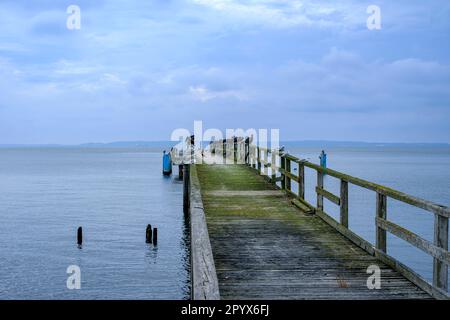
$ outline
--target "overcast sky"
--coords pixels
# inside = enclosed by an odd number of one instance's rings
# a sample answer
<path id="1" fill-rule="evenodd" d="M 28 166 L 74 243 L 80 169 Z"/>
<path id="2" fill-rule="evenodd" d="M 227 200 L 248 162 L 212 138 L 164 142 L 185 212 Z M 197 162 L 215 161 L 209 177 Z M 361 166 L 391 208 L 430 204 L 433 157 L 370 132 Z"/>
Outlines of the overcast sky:
<path id="1" fill-rule="evenodd" d="M 279 128 L 282 140 L 320 139 L 383 142 L 450 142 L 450 1 L 383 1 L 189 0 L 144 0 L 0 0 L 0 143 L 73 143 L 127 140 L 168 140 L 173 130 L 179 128 L 193 129 L 193 120 L 203 120 L 204 128 Z M 382 30 L 368 30 L 366 9 L 373 3 L 381 8 Z M 75 4 L 81 8 L 81 30 L 70 30 L 66 28 L 67 6 Z"/>

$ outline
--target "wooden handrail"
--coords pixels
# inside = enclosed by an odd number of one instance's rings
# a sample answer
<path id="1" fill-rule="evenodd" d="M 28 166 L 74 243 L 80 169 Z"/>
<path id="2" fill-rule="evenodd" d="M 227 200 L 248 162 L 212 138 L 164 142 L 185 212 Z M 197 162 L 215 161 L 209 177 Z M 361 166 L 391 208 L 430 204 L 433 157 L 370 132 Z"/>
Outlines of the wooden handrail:
<path id="1" fill-rule="evenodd" d="M 259 174 L 269 175 L 267 168 L 271 168 L 270 181 L 275 184 L 281 181 L 281 189 L 296 200 L 292 203 L 301 208 L 307 208 L 309 212 L 315 213 L 342 234 L 371 254 L 376 256 L 396 269 L 417 285 L 435 297 L 440 298 L 448 298 L 448 265 L 450 261 L 450 256 L 448 250 L 448 222 L 450 215 L 450 208 L 401 192 L 397 190 L 362 179 L 334 170 L 326 168 L 289 154 L 256 145 L 250 144 L 248 139 L 240 139 L 237 144 L 243 143 L 246 151 L 245 164 L 257 170 Z M 366 240 L 357 235 L 348 228 L 348 187 L 349 183 L 375 192 L 377 196 L 375 224 L 376 228 L 376 242 L 375 247 Z M 428 241 L 387 219 L 387 202 L 388 198 L 394 199 L 407 204 L 417 207 L 435 214 L 434 243 Z M 434 260 L 433 265 L 433 284 L 429 284 L 422 277 L 387 254 L 387 232 L 391 233 L 432 256 Z M 317 205 L 314 207 L 305 200 L 305 167 L 315 170 L 317 174 L 317 185 L 315 189 L 317 196 Z M 325 189 L 323 179 L 325 175 L 333 177 L 340 180 L 340 196 L 335 195 Z M 340 207 L 340 222 L 336 221 L 325 212 L 323 206 L 323 197 Z M 291 191 L 291 181 L 296 181 L 299 187 L 297 195 Z M 291 162 L 298 164 L 299 170 L 297 176 L 291 172 Z M 276 158 L 279 158 L 280 165 L 276 165 Z M 234 140 L 234 149 L 236 149 L 236 140 Z M 270 162 L 268 157 L 269 153 L 271 155 Z"/>

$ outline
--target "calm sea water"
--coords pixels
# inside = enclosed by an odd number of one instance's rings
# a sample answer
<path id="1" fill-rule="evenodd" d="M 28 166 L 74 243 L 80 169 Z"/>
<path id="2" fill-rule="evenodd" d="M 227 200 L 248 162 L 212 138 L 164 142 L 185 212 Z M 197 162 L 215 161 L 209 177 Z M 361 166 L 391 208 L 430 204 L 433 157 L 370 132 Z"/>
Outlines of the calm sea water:
<path id="1" fill-rule="evenodd" d="M 184 299 L 189 297 L 189 258 L 187 247 L 189 239 L 182 211 L 182 184 L 174 178 L 164 178 L 161 174 L 161 150 L 141 148 L 21 148 L 0 150 L 0 299 Z M 445 205 L 450 205 L 450 148 L 411 148 L 370 147 L 366 148 L 327 148 L 329 167 Z M 349 191 L 350 205 L 349 211 L 350 228 L 373 243 L 375 238 L 375 193 L 351 186 Z M 388 201 L 388 218 L 431 241 L 433 237 L 433 214 L 393 201 Z M 432 258 L 391 235 L 388 239 L 388 252 L 431 281 Z M 81 267 L 82 290 L 68 290 L 66 268 L 70 265 L 77 265 Z M 317 163 L 320 148 L 288 148 L 290 153 Z M 314 204 L 316 177 L 312 170 L 306 170 L 306 198 Z M 158 227 L 159 241 L 157 247 L 145 243 L 145 228 L 148 223 Z M 327 176 L 324 183 L 327 189 L 339 195 L 338 180 Z M 84 243 L 81 249 L 76 246 L 76 228 L 83 225 Z M 338 218 L 338 207 L 325 200 L 325 208 L 333 217 Z"/>
<path id="2" fill-rule="evenodd" d="M 188 236 L 182 210 L 182 183 L 173 178 L 164 178 L 161 173 L 161 153 L 147 149 L 34 148 L 30 149 L 0 149 L 0 299 L 184 299 L 189 297 L 190 291 L 189 275 Z M 66 270 L 69 265 L 78 265 L 81 269 L 81 290 L 69 290 L 66 285 L 67 275 Z M 145 232 L 147 223 L 158 228 L 158 246 L 145 244 Z M 83 226 L 84 242 L 81 249 L 76 246 L 76 231 L 78 226 Z"/>

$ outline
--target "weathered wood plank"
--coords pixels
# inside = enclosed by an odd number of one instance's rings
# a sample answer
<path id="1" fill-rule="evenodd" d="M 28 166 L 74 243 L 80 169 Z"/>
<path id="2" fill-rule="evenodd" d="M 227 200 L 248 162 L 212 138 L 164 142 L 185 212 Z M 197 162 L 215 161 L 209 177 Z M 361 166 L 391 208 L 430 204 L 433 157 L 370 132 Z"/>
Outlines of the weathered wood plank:
<path id="1" fill-rule="evenodd" d="M 287 179 L 291 180 L 295 180 L 293 181 L 299 182 L 300 178 L 292 173 L 293 172 L 289 172 L 287 169 L 283 169 L 281 168 L 279 169 L 280 173 L 281 173 L 286 177 L 286 181 Z"/>
<path id="2" fill-rule="evenodd" d="M 449 218 L 435 214 L 434 235 L 434 243 L 436 247 L 440 248 L 446 252 L 448 258 L 448 244 L 449 222 Z M 439 257 L 435 257 L 433 264 L 433 285 L 445 291 L 449 290 L 448 289 L 448 259 L 444 261 Z"/>
<path id="3" fill-rule="evenodd" d="M 283 153 L 281 156 L 280 154 L 280 171 L 282 179 L 281 180 L 281 189 L 284 190 L 286 189 L 286 178 L 285 167 L 286 159 Z"/>
<path id="4" fill-rule="evenodd" d="M 291 190 L 291 175 L 292 177 L 291 168 L 291 162 L 290 160 L 286 158 L 285 163 L 285 178 L 286 176 L 285 186 L 286 190 L 292 191 Z"/>
<path id="5" fill-rule="evenodd" d="M 316 193 L 319 194 L 335 204 L 339 206 L 340 206 L 340 199 L 339 197 L 324 189 L 319 187 L 316 187 Z"/>
<path id="6" fill-rule="evenodd" d="M 294 199 L 290 201 L 297 207 L 304 212 L 307 213 L 311 214 L 314 213 L 314 210 L 306 205 L 302 202 L 297 199 Z"/>
<path id="7" fill-rule="evenodd" d="M 377 218 L 386 220 L 387 218 L 387 199 L 386 195 L 377 192 L 376 197 L 376 216 Z M 387 250 L 387 243 L 386 230 L 378 226 L 376 229 L 376 248 L 384 252 L 388 251 Z"/>
<path id="8" fill-rule="evenodd" d="M 225 190 L 222 190 L 218 191 L 206 191 L 204 192 L 204 196 L 225 197 L 229 197 L 233 196 L 238 197 L 244 197 L 273 196 L 282 197 L 285 195 L 279 190 L 267 190 L 235 191 Z"/>
<path id="9" fill-rule="evenodd" d="M 303 165 L 299 163 L 298 166 L 298 177 L 299 179 L 297 180 L 298 184 L 298 197 L 302 199 L 306 198 L 305 197 L 305 170 L 304 165 Z"/>
<path id="10" fill-rule="evenodd" d="M 313 169 L 324 174 L 340 179 L 342 179 L 352 184 L 374 191 L 389 197 L 406 203 L 420 208 L 440 215 L 446 217 L 450 217 L 450 208 L 422 199 L 409 195 L 391 188 L 374 183 L 339 172 L 328 168 L 324 168 L 318 165 L 309 162 L 305 160 L 296 160 L 305 166 Z"/>
<path id="11" fill-rule="evenodd" d="M 323 189 L 324 185 L 324 182 L 323 173 L 319 171 L 317 171 L 317 184 L 316 188 L 317 198 L 317 204 L 316 206 L 318 210 L 322 210 L 322 212 L 324 208 L 323 203 L 323 196 L 321 193 L 317 192 L 317 189 Z"/>
<path id="12" fill-rule="evenodd" d="M 406 241 L 425 252 L 431 255 L 440 261 L 446 263 L 450 263 L 450 253 L 446 250 L 441 248 L 426 240 L 422 238 L 416 234 L 392 222 L 376 217 L 376 222 L 377 226 Z"/>
<path id="13" fill-rule="evenodd" d="M 409 195 L 394 189 L 371 182 L 327 168 L 324 168 L 308 161 L 288 154 L 283 154 L 283 158 L 296 163 L 302 166 L 308 167 L 324 174 L 347 181 L 349 183 L 374 191 L 392 198 L 417 207 L 437 214 L 450 219 L 450 208 L 446 206 L 441 205 Z M 270 150 L 267 148 L 263 148 L 255 145 L 259 155 L 260 150 Z M 280 169 L 284 169 L 283 162 Z"/>
<path id="14" fill-rule="evenodd" d="M 192 280 L 191 295 L 193 300 L 220 300 L 219 286 L 208 232 L 201 195 L 200 186 L 197 174 L 196 166 L 192 165 L 189 171 L 190 179 L 190 223 L 191 245 L 191 274 Z"/>
<path id="15" fill-rule="evenodd" d="M 418 288 L 397 271 L 375 258 L 375 248 L 369 243 L 355 235 L 352 241 L 341 235 L 340 232 L 351 232 L 346 228 L 321 211 L 316 215 L 305 214 L 290 202 L 301 200 L 269 195 L 254 196 L 251 192 L 262 190 L 275 190 L 275 186 L 246 166 L 214 166 L 198 165 L 198 174 L 202 186 L 203 200 L 213 255 L 222 299 L 416 299 L 431 298 L 428 294 Z M 366 285 L 368 265 L 377 264 L 382 270 L 382 288 L 378 290 L 369 290 Z M 215 192 L 230 192 L 230 196 L 216 196 Z M 372 256 L 361 249 L 365 244 L 368 250 L 372 249 Z M 235 191 L 242 192 L 248 196 L 234 196 Z"/>
<path id="16" fill-rule="evenodd" d="M 349 224 L 348 217 L 348 182 L 344 180 L 341 179 L 340 184 L 340 222 L 344 227 L 348 228 Z"/>

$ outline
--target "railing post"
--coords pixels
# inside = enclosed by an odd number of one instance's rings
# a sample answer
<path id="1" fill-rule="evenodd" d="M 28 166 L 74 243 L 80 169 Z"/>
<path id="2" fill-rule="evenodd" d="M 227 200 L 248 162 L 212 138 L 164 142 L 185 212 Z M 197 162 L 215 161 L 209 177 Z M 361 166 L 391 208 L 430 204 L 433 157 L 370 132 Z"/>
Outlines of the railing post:
<path id="1" fill-rule="evenodd" d="M 321 171 L 317 171 L 317 187 L 321 189 L 323 189 L 324 183 L 323 174 Z M 323 205 L 323 195 L 317 193 L 317 209 L 321 211 L 323 211 L 324 206 Z"/>
<path id="2" fill-rule="evenodd" d="M 250 147 L 249 142 L 250 138 L 248 136 L 245 140 L 244 154 L 244 160 L 245 164 L 250 165 Z"/>
<path id="3" fill-rule="evenodd" d="M 449 222 L 449 218 L 442 216 L 438 214 L 435 214 L 434 235 L 434 244 L 439 247 L 445 250 L 448 250 L 448 242 Z M 448 288 L 448 265 L 438 259 L 434 258 L 433 263 L 433 285 L 447 292 Z"/>
<path id="4" fill-rule="evenodd" d="M 341 179 L 340 184 L 340 222 L 344 227 L 348 228 L 348 182 L 344 180 Z"/>
<path id="5" fill-rule="evenodd" d="M 268 149 L 265 149 L 264 154 L 264 159 L 265 163 L 263 168 L 263 172 L 265 176 L 268 176 L 268 165 L 267 167 L 268 161 L 268 153 L 269 155 Z"/>
<path id="6" fill-rule="evenodd" d="M 195 136 L 193 135 L 192 134 L 190 138 L 191 150 L 191 164 L 194 164 L 195 160 Z"/>
<path id="7" fill-rule="evenodd" d="M 285 170 L 285 161 L 286 159 L 284 155 L 280 154 L 280 166 L 282 170 L 281 175 L 281 188 L 283 191 L 286 187 L 286 176 L 283 170 Z"/>
<path id="8" fill-rule="evenodd" d="M 226 139 L 223 139 L 222 147 L 223 159 L 223 163 L 226 164 L 226 157 L 227 155 L 226 150 L 227 152 L 226 147 Z"/>
<path id="9" fill-rule="evenodd" d="M 256 147 L 255 146 L 251 146 L 251 160 L 252 166 L 255 170 L 257 168 L 255 156 Z"/>
<path id="10" fill-rule="evenodd" d="M 291 161 L 289 159 L 285 158 L 285 168 L 286 172 L 291 173 Z M 287 176 L 286 177 L 286 182 L 285 186 L 288 191 L 291 191 L 291 178 Z"/>
<path id="11" fill-rule="evenodd" d="M 275 171 L 276 163 L 276 152 L 275 150 L 271 150 L 271 182 L 275 184 L 276 184 L 276 169 Z"/>
<path id="12" fill-rule="evenodd" d="M 233 150 L 234 160 L 234 164 L 237 164 L 237 158 L 238 154 L 237 149 L 237 137 L 234 137 L 233 140 Z"/>
<path id="13" fill-rule="evenodd" d="M 387 217 L 387 199 L 386 195 L 377 192 L 376 213 L 377 217 L 382 219 L 386 219 Z M 376 248 L 386 253 L 387 251 L 387 241 L 386 230 L 383 229 L 377 226 L 376 229 Z"/>
<path id="14" fill-rule="evenodd" d="M 298 189 L 298 194 L 299 198 L 304 199 L 305 197 L 305 172 L 304 165 L 300 163 L 298 165 L 298 174 L 299 178 Z"/>
<path id="15" fill-rule="evenodd" d="M 256 147 L 257 151 L 257 166 L 258 174 L 262 173 L 261 172 L 261 159 L 260 154 L 261 154 L 259 146 Z"/>

